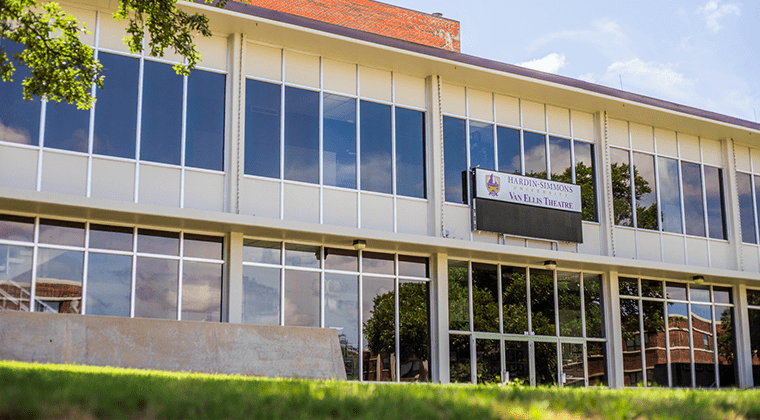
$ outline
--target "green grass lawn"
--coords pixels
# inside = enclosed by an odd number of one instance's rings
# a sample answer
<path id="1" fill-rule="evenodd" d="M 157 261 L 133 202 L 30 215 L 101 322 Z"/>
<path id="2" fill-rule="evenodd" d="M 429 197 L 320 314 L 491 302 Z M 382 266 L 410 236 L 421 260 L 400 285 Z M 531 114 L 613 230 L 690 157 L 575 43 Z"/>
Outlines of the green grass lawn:
<path id="1" fill-rule="evenodd" d="M 0 419 L 21 418 L 183 418 L 203 418 L 330 419 L 343 418 L 372 419 L 626 419 L 760 419 L 760 391 L 719 391 L 648 389 L 610 390 L 606 389 L 574 389 L 514 387 L 419 384 L 365 384 L 331 381 L 255 378 L 238 376 L 180 373 L 64 365 L 46 365 L 0 361 Z"/>

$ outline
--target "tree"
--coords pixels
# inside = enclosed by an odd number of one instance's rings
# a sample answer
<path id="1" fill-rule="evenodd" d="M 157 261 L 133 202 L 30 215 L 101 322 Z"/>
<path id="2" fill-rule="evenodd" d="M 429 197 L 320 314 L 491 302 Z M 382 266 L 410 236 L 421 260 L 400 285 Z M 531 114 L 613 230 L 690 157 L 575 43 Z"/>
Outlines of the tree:
<path id="1" fill-rule="evenodd" d="M 65 101 L 76 105 L 81 109 L 89 109 L 95 101 L 91 93 L 92 84 L 102 89 L 103 78 L 100 74 L 101 66 L 94 57 L 92 48 L 80 42 L 79 35 L 88 32 L 84 25 L 80 25 L 73 17 L 62 11 L 56 3 L 46 3 L 38 7 L 37 0 L 1 0 L 0 5 L 0 73 L 4 82 L 12 81 L 15 68 L 14 63 L 28 67 L 31 74 L 22 81 L 24 99 L 31 100 L 33 95 L 57 102 Z M 150 35 L 147 45 L 150 55 L 161 57 L 166 48 L 170 48 L 185 58 L 185 63 L 173 66 L 178 74 L 187 75 L 201 58 L 192 40 L 194 33 L 210 37 L 207 16 L 200 14 L 189 14 L 176 7 L 176 0 L 120 0 L 118 10 L 113 16 L 119 20 L 128 20 L 126 43 L 132 53 L 141 53 L 146 32 Z M 10 52 L 13 43 L 24 45 L 20 52 Z M 222 8 L 228 0 L 219 0 L 215 5 Z M 209 4 L 215 0 L 204 0 Z"/>

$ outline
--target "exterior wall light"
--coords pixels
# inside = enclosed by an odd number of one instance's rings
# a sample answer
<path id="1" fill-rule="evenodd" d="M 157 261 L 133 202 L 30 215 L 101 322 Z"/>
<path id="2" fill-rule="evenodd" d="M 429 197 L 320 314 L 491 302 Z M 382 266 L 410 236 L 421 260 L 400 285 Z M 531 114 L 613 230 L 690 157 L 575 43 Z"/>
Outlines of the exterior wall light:
<path id="1" fill-rule="evenodd" d="M 358 239 L 353 241 L 353 245 L 354 249 L 358 251 L 366 248 L 366 241 L 364 240 Z"/>
<path id="2" fill-rule="evenodd" d="M 693 279 L 694 283 L 698 284 L 702 284 L 704 281 L 704 276 L 698 275 L 699 276 L 694 276 Z"/>
<path id="3" fill-rule="evenodd" d="M 548 260 L 544 261 L 544 268 L 549 269 L 547 270 L 552 270 L 556 269 L 557 265 L 557 262 L 554 260 Z"/>

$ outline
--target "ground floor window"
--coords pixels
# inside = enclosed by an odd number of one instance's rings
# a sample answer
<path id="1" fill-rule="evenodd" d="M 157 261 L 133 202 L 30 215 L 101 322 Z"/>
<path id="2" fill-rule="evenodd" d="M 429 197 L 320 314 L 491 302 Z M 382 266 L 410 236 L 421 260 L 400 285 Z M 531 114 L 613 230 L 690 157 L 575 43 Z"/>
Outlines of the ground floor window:
<path id="1" fill-rule="evenodd" d="M 623 354 L 624 384 L 628 386 L 642 385 L 647 386 L 691 387 L 732 387 L 737 385 L 734 302 L 732 288 L 727 287 L 635 278 L 619 277 L 621 336 Z"/>
<path id="2" fill-rule="evenodd" d="M 341 344 L 347 378 L 351 380 L 376 381 L 430 381 L 430 287 L 428 257 L 423 257 L 333 248 L 320 246 L 246 239 L 244 243 L 243 292 L 242 321 L 248 324 L 322 327 L 336 329 Z"/>
<path id="3" fill-rule="evenodd" d="M 509 266 L 450 260 L 448 264 L 449 328 L 449 369 L 451 381 L 478 383 L 518 381 L 533 385 L 560 384 L 567 386 L 607 385 L 607 348 L 603 298 L 604 282 L 601 274 Z"/>
<path id="4" fill-rule="evenodd" d="M 753 385 L 756 387 L 760 387 L 760 290 L 747 290 L 748 309 L 750 337 L 751 357 L 751 362 L 754 381 Z"/>
<path id="5" fill-rule="evenodd" d="M 105 225 L 92 222 L 68 221 L 31 217 L 0 215 L 0 310 L 16 310 L 55 313 L 74 313 L 96 315 L 221 322 L 222 305 L 223 238 L 186 232 L 147 229 L 142 227 Z"/>

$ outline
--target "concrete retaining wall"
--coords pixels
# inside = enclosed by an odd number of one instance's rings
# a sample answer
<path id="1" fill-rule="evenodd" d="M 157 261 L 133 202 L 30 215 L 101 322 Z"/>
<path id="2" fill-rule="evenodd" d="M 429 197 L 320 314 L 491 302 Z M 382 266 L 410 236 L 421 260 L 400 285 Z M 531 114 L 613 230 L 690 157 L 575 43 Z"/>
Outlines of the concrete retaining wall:
<path id="1" fill-rule="evenodd" d="M 0 359 L 49 363 L 70 363 L 88 365 L 250 375 L 272 377 L 292 377 L 345 380 L 346 376 L 337 333 L 334 329 L 255 326 L 233 324 L 73 315 L 0 311 Z"/>

